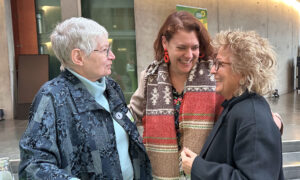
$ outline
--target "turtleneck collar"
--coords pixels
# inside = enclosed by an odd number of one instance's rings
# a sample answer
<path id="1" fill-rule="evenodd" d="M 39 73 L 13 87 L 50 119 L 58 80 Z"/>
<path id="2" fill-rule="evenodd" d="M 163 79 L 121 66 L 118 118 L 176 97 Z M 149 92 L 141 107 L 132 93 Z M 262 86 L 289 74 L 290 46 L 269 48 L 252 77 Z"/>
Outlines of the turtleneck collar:
<path id="1" fill-rule="evenodd" d="M 102 96 L 106 88 L 105 77 L 103 77 L 97 81 L 93 82 L 82 76 L 77 73 L 69 68 L 67 68 L 70 72 L 80 80 L 85 86 L 91 95 L 95 98 Z"/>

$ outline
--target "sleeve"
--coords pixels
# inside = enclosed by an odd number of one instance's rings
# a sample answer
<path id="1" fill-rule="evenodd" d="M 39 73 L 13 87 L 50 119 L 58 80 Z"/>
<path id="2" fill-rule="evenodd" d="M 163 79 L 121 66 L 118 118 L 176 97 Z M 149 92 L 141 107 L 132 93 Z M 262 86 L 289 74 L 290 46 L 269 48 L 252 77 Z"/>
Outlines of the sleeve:
<path id="1" fill-rule="evenodd" d="M 144 104 L 145 98 L 144 92 L 145 88 L 145 80 L 144 82 L 146 72 L 145 70 L 141 72 L 141 76 L 139 82 L 138 87 L 134 94 L 133 94 L 131 98 L 130 103 L 128 106 L 138 126 L 141 125 L 142 125 L 142 120 L 144 109 L 145 108 L 143 102 Z"/>
<path id="2" fill-rule="evenodd" d="M 56 119 L 54 107 L 53 102 L 51 96 L 38 94 L 35 99 L 32 106 L 31 113 L 28 126 L 23 135 L 19 143 L 21 158 L 19 169 L 19 175 L 20 179 L 35 179 L 35 180 L 48 178 L 47 179 L 63 180 L 72 178 L 67 172 L 59 168 L 61 162 L 61 158 L 59 152 L 58 146 L 56 142 L 57 137 L 56 134 Z"/>
<path id="3" fill-rule="evenodd" d="M 227 163 L 208 161 L 199 156 L 196 157 L 193 163 L 191 173 L 193 179 L 214 179 L 218 180 L 225 179 L 231 180 L 258 179 L 271 180 L 278 179 L 282 170 L 281 143 L 279 131 L 270 118 L 268 120 L 272 123 L 266 123 L 259 127 L 254 124 L 248 125 L 248 126 L 238 130 L 237 134 L 235 137 L 235 142 L 232 151 L 232 161 L 233 166 Z M 225 140 L 224 138 L 224 143 L 229 143 Z M 227 145 L 221 145 L 225 148 Z M 228 158 L 231 158 L 228 153 Z"/>

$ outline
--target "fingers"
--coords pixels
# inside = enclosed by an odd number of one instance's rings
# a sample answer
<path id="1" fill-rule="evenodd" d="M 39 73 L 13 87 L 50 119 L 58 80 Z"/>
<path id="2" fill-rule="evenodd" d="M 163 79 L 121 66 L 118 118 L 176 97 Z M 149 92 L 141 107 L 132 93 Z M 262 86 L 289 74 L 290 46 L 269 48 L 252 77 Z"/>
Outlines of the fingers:
<path id="1" fill-rule="evenodd" d="M 189 149 L 184 147 L 183 151 L 184 151 L 187 157 L 195 157 L 198 155 Z"/>
<path id="2" fill-rule="evenodd" d="M 282 125 L 282 124 L 280 115 L 277 113 L 272 113 L 272 114 L 274 121 L 278 127 L 280 130 Z"/>
<path id="3" fill-rule="evenodd" d="M 186 149 L 185 147 L 181 153 L 182 164 L 182 168 L 183 170 L 186 174 L 190 174 L 191 166 L 191 158 L 188 156 L 187 155 L 185 148 Z"/>
<path id="4" fill-rule="evenodd" d="M 183 150 L 186 154 L 188 157 L 192 157 L 191 156 L 192 151 L 187 148 L 183 148 L 185 149 Z"/>
<path id="5" fill-rule="evenodd" d="M 187 157 L 187 156 L 184 150 L 181 152 L 181 157 L 182 159 L 186 159 Z"/>

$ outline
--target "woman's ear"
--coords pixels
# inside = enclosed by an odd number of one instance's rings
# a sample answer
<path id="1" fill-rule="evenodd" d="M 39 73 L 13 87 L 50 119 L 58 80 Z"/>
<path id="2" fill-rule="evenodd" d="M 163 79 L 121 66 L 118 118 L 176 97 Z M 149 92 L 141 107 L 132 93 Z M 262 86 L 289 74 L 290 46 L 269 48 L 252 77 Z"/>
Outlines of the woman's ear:
<path id="1" fill-rule="evenodd" d="M 72 62 L 76 65 L 82 66 L 84 64 L 83 60 L 84 60 L 83 54 L 80 49 L 76 49 L 78 48 L 74 49 L 71 51 L 71 54 Z"/>
<path id="2" fill-rule="evenodd" d="M 239 84 L 240 86 L 244 86 L 246 82 L 246 78 L 244 74 L 239 73 L 237 74 L 239 79 Z"/>
<path id="3" fill-rule="evenodd" d="M 167 49 L 167 40 L 165 36 L 162 36 L 162 40 L 161 38 L 163 48 L 166 49 Z"/>

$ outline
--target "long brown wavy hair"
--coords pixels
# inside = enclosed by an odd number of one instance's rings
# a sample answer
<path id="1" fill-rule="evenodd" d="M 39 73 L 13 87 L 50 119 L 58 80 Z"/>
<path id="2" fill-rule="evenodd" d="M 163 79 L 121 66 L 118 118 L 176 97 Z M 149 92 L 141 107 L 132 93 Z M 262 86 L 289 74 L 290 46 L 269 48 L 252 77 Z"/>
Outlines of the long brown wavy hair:
<path id="1" fill-rule="evenodd" d="M 159 31 L 156 39 L 154 43 L 155 59 L 159 61 L 163 58 L 164 54 L 164 50 L 162 44 L 162 36 L 165 36 L 167 41 L 170 41 L 175 33 L 176 33 L 180 30 L 184 30 L 188 32 L 194 31 L 197 35 L 199 41 L 200 49 L 199 49 L 201 53 L 204 53 L 204 60 L 208 60 L 208 58 L 212 57 L 214 52 L 211 43 L 211 39 L 208 32 L 202 23 L 191 14 L 187 12 L 182 11 L 178 11 L 173 13 L 169 15 L 163 24 Z"/>

